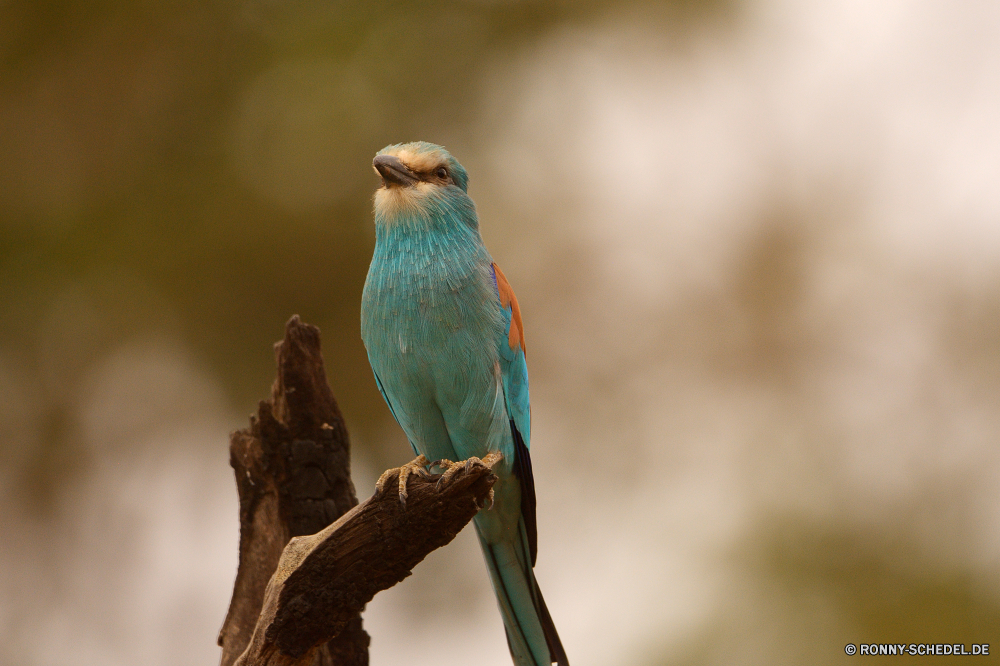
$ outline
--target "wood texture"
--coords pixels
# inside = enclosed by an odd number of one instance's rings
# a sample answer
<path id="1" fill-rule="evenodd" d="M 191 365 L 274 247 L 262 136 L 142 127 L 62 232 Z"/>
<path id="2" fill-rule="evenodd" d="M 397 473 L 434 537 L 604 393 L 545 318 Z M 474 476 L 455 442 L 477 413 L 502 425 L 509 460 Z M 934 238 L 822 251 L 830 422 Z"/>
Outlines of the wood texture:
<path id="1" fill-rule="evenodd" d="M 318 330 L 295 317 L 287 323 L 285 339 L 274 347 L 279 371 L 269 401 L 262 401 L 249 426 L 230 435 L 230 459 L 235 475 L 240 505 L 239 565 L 229 611 L 219 636 L 223 666 L 367 666 L 369 638 L 362 626 L 360 613 L 376 593 L 404 579 L 429 552 L 450 542 L 484 505 L 497 478 L 482 462 L 471 460 L 444 484 L 439 475 L 410 475 L 406 509 L 399 502 L 397 469 L 390 474 L 383 490 L 359 505 L 350 479 L 349 438 L 339 410 L 325 378 Z"/>
<path id="2" fill-rule="evenodd" d="M 290 538 L 318 532 L 358 504 L 350 474 L 350 442 L 343 418 L 326 380 L 318 329 L 293 316 L 286 325 L 285 338 L 275 345 L 277 372 L 270 400 L 260 402 L 256 415 L 251 416 L 250 427 L 232 433 L 230 440 L 230 463 L 234 470 L 240 506 L 239 564 L 230 608 L 217 641 L 222 649 L 221 666 L 231 666 L 248 645 L 262 605 L 265 589 Z M 365 666 L 368 662 L 368 637 L 363 628 L 359 613 L 328 649 L 338 657 L 337 666 Z"/>
<path id="3" fill-rule="evenodd" d="M 284 550 L 274 576 L 268 584 L 260 616 L 247 651 L 236 661 L 236 666 L 297 666 L 317 663 L 315 654 L 343 631 L 374 595 L 404 579 L 429 552 L 450 542 L 486 502 L 496 476 L 483 464 L 473 459 L 444 485 L 439 485 L 440 475 L 425 478 L 413 474 L 408 481 L 409 496 L 404 510 L 398 496 L 398 471 L 389 477 L 384 489 L 314 536 L 293 538 Z"/>

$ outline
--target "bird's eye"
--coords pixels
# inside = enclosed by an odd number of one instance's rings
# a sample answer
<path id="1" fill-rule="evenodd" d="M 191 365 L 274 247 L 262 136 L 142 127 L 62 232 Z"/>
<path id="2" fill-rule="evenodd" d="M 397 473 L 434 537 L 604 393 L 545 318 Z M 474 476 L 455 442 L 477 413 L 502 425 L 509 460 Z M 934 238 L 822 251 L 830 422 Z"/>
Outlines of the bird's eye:
<path id="1" fill-rule="evenodd" d="M 444 167 L 438 167 L 434 172 L 437 177 L 443 180 L 448 178 L 448 170 Z"/>

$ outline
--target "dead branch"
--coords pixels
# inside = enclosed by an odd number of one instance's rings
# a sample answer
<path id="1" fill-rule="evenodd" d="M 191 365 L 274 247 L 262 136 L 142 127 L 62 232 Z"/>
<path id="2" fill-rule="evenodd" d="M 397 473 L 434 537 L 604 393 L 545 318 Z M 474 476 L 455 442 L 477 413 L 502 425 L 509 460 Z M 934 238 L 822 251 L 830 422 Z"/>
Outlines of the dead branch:
<path id="1" fill-rule="evenodd" d="M 266 585 L 277 565 L 284 546 L 292 537 L 315 534 L 358 504 L 350 475 L 350 442 L 343 419 L 328 384 L 321 356 L 319 330 L 293 316 L 286 325 L 285 339 L 275 345 L 277 372 L 270 399 L 261 403 L 249 426 L 230 435 L 230 463 L 234 470 L 240 506 L 239 564 L 229 611 L 218 638 L 222 651 L 221 666 L 231 666 L 249 643 L 262 605 Z M 369 638 L 358 616 L 328 649 L 343 666 L 366 666 Z"/>
<path id="2" fill-rule="evenodd" d="M 299 666 L 313 663 L 313 652 L 341 632 L 377 593 L 403 580 L 428 553 L 450 542 L 480 509 L 497 477 L 483 463 L 473 461 L 439 488 L 439 476 L 425 478 L 414 475 L 409 478 L 406 509 L 399 503 L 397 475 L 391 476 L 383 491 L 376 494 L 316 535 L 292 539 L 283 552 L 275 574 L 268 585 L 261 614 L 248 649 L 236 662 L 237 666 Z"/>
<path id="3" fill-rule="evenodd" d="M 398 501 L 398 474 L 389 477 L 384 489 L 358 506 L 349 472 L 349 441 L 345 425 L 325 378 L 317 328 L 300 322 L 296 315 L 287 323 L 285 339 L 276 345 L 278 372 L 270 400 L 261 402 L 249 428 L 231 434 L 230 453 L 240 501 L 240 560 L 230 609 L 219 636 L 223 666 L 367 666 L 369 639 L 361 624 L 360 613 L 376 593 L 404 579 L 429 552 L 450 542 L 483 505 L 496 478 L 487 466 L 473 460 L 442 486 L 438 477 L 409 476 L 406 510 Z"/>

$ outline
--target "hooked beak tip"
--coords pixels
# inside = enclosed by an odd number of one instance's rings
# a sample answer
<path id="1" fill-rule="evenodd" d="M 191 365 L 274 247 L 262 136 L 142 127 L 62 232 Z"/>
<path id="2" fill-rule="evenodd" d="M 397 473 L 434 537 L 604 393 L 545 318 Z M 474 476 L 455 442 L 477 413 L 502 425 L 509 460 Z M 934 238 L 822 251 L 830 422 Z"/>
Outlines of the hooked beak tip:
<path id="1" fill-rule="evenodd" d="M 373 160 L 373 166 L 383 181 L 383 185 L 387 187 L 398 186 L 408 186 L 416 183 L 418 179 L 413 172 L 400 161 L 397 157 L 390 155 L 377 155 Z"/>

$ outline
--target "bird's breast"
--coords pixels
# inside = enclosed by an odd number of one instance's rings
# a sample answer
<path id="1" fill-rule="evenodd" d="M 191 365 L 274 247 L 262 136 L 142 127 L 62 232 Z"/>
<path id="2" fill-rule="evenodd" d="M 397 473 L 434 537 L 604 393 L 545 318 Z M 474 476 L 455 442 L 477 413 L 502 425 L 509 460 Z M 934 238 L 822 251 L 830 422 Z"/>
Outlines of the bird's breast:
<path id="1" fill-rule="evenodd" d="M 390 252 L 376 250 L 364 290 L 362 306 L 362 337 L 375 363 L 424 367 L 463 360 L 479 354 L 477 346 L 487 353 L 501 323 L 489 269 L 490 256 L 480 257 L 475 253 L 450 251 L 434 244 L 422 251 L 409 247 L 402 247 Z"/>

